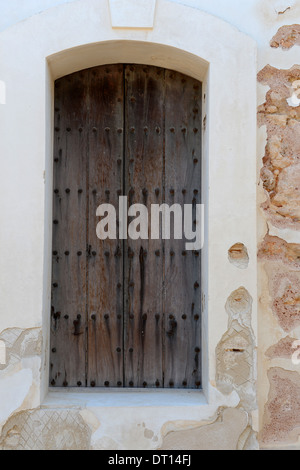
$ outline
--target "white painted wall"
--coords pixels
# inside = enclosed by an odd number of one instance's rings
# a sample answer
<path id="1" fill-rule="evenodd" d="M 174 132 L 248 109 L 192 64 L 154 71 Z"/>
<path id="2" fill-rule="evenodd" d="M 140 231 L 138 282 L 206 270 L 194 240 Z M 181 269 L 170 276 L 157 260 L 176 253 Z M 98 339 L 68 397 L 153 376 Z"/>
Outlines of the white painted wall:
<path id="1" fill-rule="evenodd" d="M 227 22 L 253 38 L 258 44 L 259 48 L 267 47 L 270 39 L 281 25 L 297 23 L 300 13 L 300 5 L 299 0 L 245 0 L 241 1 L 237 0 L 169 0 L 172 2 L 189 6 L 211 14 Z M 74 3 L 79 0 L 0 0 L 0 31 L 1 31 L 23 20 L 46 10 L 65 3 Z M 279 14 L 289 7 L 291 8 L 284 14 Z"/>
<path id="2" fill-rule="evenodd" d="M 281 68 L 289 68 L 300 60 L 293 49 L 284 53 L 269 47 L 269 41 L 282 24 L 300 22 L 300 0 L 281 1 L 273 0 L 210 0 L 187 0 L 183 2 L 172 0 L 157 0 L 154 27 L 146 30 L 112 28 L 108 0 L 47 1 L 43 0 L 0 0 L 0 145 L 0 244 L 2 251 L 0 266 L 0 332 L 7 328 L 26 328 L 43 327 L 44 335 L 43 366 L 40 386 L 42 400 L 47 390 L 47 346 L 50 301 L 52 168 L 52 119 L 53 79 L 88 66 L 119 62 L 138 62 L 173 68 L 204 81 L 206 96 L 207 127 L 204 136 L 205 175 L 208 211 L 205 290 L 204 346 L 206 394 L 214 410 L 221 404 L 233 404 L 235 397 L 216 397 L 214 388 L 215 366 L 215 348 L 227 328 L 226 301 L 230 293 L 242 285 L 248 289 L 254 300 L 253 311 L 253 328 L 257 334 L 256 216 L 256 72 L 268 63 Z M 227 250 L 236 242 L 244 242 L 251 258 L 248 269 L 240 271 L 228 262 Z M 259 140 L 258 155 L 263 155 L 265 139 Z M 207 418 L 212 409 L 203 407 L 201 413 Z M 259 87 L 258 102 L 262 100 L 265 87 Z M 173 411 L 163 416 L 175 419 Z M 258 65 L 256 61 L 256 42 L 258 46 Z M 21 398 L 16 397 L 16 409 Z M 291 10 L 281 14 L 289 5 Z"/>

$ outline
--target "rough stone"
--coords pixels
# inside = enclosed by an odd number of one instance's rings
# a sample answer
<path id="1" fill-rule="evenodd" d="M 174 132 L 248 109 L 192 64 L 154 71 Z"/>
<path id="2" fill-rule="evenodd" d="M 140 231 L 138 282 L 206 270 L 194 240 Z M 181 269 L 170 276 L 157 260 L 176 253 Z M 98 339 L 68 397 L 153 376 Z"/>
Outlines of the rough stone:
<path id="1" fill-rule="evenodd" d="M 258 254 L 258 258 L 264 260 L 276 261 L 280 260 L 285 264 L 300 269 L 300 244 L 288 243 L 284 240 L 274 236 L 266 235 L 259 249 Z"/>
<path id="2" fill-rule="evenodd" d="M 270 43 L 271 47 L 276 48 L 280 47 L 284 50 L 289 49 L 295 45 L 300 45 L 300 24 L 294 24 L 292 25 L 285 25 L 281 27 L 273 37 Z"/>
<path id="3" fill-rule="evenodd" d="M 288 336 L 285 336 L 287 337 L 281 339 L 278 343 L 269 348 L 266 352 L 266 356 L 270 358 L 270 359 L 279 358 L 291 359 L 293 355 L 294 351 L 293 345 L 295 341 L 298 341 L 294 338 L 292 338 Z"/>
<path id="4" fill-rule="evenodd" d="M 248 267 L 249 263 L 249 257 L 247 249 L 243 243 L 236 243 L 229 249 L 228 254 L 229 261 L 235 266 L 241 269 L 245 269 Z"/>
<path id="5" fill-rule="evenodd" d="M 265 407 L 264 424 L 261 439 L 264 444 L 275 444 L 287 442 L 292 443 L 297 441 L 300 435 L 300 375 L 296 372 L 286 370 L 279 368 L 271 368 L 268 373 L 270 384 L 270 389 L 268 401 Z"/>
<path id="6" fill-rule="evenodd" d="M 0 364 L 0 371 L 8 367 L 19 363 L 22 358 L 41 355 L 42 339 L 42 333 L 40 328 L 36 328 L 24 330 L 17 328 L 13 328 L 3 331 L 0 335 L 0 340 L 5 344 L 6 354 L 6 360 L 5 364 Z"/>
<path id="7" fill-rule="evenodd" d="M 298 102 L 300 78 L 300 66 L 296 65 L 287 70 L 280 70 L 268 65 L 258 74 L 258 82 L 271 87 L 266 96 L 266 102 L 258 109 L 258 125 L 265 125 L 267 129 L 267 143 L 261 171 L 261 176 L 267 199 L 261 206 L 267 218 L 276 227 L 300 230 L 300 107 Z"/>
<path id="8" fill-rule="evenodd" d="M 280 270 L 276 270 L 270 273 L 270 291 L 272 299 L 272 309 L 276 316 L 281 327 L 285 332 L 289 332 L 300 326 L 300 272 L 292 271 L 286 271 L 282 269 Z"/>

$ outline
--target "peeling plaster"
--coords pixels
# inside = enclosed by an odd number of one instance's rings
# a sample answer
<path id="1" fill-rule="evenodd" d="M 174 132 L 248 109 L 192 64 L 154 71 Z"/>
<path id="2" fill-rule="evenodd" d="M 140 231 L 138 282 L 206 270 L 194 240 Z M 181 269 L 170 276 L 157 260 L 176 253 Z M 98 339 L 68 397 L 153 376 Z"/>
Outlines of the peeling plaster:
<path id="1" fill-rule="evenodd" d="M 24 330 L 17 328 L 13 328 L 11 329 L 7 329 L 0 333 L 0 340 L 5 344 L 6 354 L 6 359 L 5 364 L 0 364 L 0 371 L 8 367 L 18 363 L 22 358 L 41 355 L 42 339 L 42 332 L 40 328 L 36 328 Z"/>
<path id="2" fill-rule="evenodd" d="M 248 423 L 248 418 L 247 413 L 239 409 L 234 409 L 228 408 L 219 413 L 218 417 L 214 423 L 187 430 L 183 430 L 167 434 L 164 438 L 160 450 L 237 450 L 239 439 L 246 428 Z"/>
<path id="3" fill-rule="evenodd" d="M 0 362 L 0 401 L 1 405 L 0 412 L 0 430 L 6 421 L 12 414 L 24 409 L 38 406 L 39 402 L 39 390 L 41 359 L 41 346 L 42 342 L 41 329 L 36 328 L 25 330 L 17 328 L 13 328 L 2 331 L 0 335 L 0 342 L 5 345 L 5 361 Z M 10 393 L 6 392 L 10 389 Z"/>
<path id="4" fill-rule="evenodd" d="M 228 257 L 230 262 L 235 266 L 241 269 L 245 269 L 248 267 L 249 263 L 249 257 L 248 252 L 246 246 L 242 243 L 237 243 L 231 247 L 228 252 Z"/>
<path id="5" fill-rule="evenodd" d="M 269 309 L 275 320 L 274 325 L 270 322 L 272 318 L 265 325 L 264 333 L 268 347 L 262 352 L 268 360 L 262 363 L 262 374 L 268 374 L 270 385 L 269 396 L 263 412 L 261 424 L 263 429 L 259 437 L 261 446 L 273 446 L 277 448 L 282 443 L 290 444 L 298 442 L 300 430 L 300 405 L 299 401 L 300 377 L 297 372 L 276 368 L 270 368 L 270 361 L 286 359 L 292 368 L 297 338 L 286 334 L 296 335 L 296 330 L 300 325 L 300 169 L 300 102 L 299 98 L 300 66 L 296 65 L 287 70 L 281 70 L 267 65 L 258 75 L 258 82 L 268 86 L 265 103 L 258 107 L 258 122 L 260 126 L 266 126 L 267 134 L 267 143 L 260 176 L 264 187 L 266 200 L 261 207 L 266 220 L 268 230 L 258 250 L 258 257 L 266 274 L 268 282 L 265 287 L 269 289 Z M 299 42 L 299 25 L 281 27 L 271 42 L 271 47 L 288 49 Z M 262 311 L 267 322 L 267 312 Z M 263 308 L 268 309 L 267 301 Z M 268 386 L 263 382 L 263 387 Z"/>
<path id="6" fill-rule="evenodd" d="M 0 375 L 0 401 L 1 405 L 0 412 L 0 428 L 12 414 L 19 410 L 27 396 L 29 392 L 32 385 L 32 371 L 29 369 L 25 369 L 16 371 L 10 375 L 4 377 Z M 7 390 L 11 390 L 8 395 Z"/>
<path id="7" fill-rule="evenodd" d="M 216 352 L 217 363 L 216 370 L 216 380 L 217 388 L 223 393 L 229 393 L 234 390 L 240 395 L 240 406 L 242 406 L 248 411 L 253 410 L 256 406 L 255 373 L 254 361 L 255 363 L 254 351 L 255 347 L 254 336 L 251 326 L 252 298 L 249 293 L 244 287 L 240 287 L 229 296 L 226 305 L 226 310 L 229 316 L 228 325 L 228 330 L 223 336 L 217 347 Z"/>
<path id="8" fill-rule="evenodd" d="M 0 440 L 0 449 L 3 450 L 69 450 L 89 450 L 90 446 L 91 429 L 84 421 L 78 410 L 60 410 L 62 409 L 46 410 L 40 409 L 17 413 L 9 419 L 3 428 Z"/>
<path id="9" fill-rule="evenodd" d="M 294 24 L 292 25 L 286 25 L 281 27 L 277 32 L 272 39 L 270 43 L 271 47 L 276 48 L 280 47 L 284 50 L 289 49 L 295 45 L 300 45 L 300 24 Z M 291 8 L 287 8 L 286 11 L 289 9 Z"/>

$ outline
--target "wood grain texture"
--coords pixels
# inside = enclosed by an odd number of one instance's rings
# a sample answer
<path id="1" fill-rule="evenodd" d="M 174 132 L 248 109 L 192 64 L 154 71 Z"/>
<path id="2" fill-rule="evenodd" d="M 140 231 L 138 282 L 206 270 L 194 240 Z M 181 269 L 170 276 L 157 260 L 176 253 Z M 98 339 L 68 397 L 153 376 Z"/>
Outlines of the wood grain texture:
<path id="1" fill-rule="evenodd" d="M 165 387 L 188 388 L 199 388 L 201 381 L 201 322 L 200 318 L 201 304 L 200 271 L 200 254 L 185 250 L 185 240 L 174 240 L 172 236 L 165 244 Z M 193 79 L 173 71 L 166 71 L 165 128 L 165 200 L 170 206 L 175 203 L 180 204 L 182 208 L 186 204 L 199 204 L 201 192 L 200 184 L 201 178 L 201 89 L 200 84 Z M 174 103 L 176 103 L 176 112 L 174 112 Z"/>
<path id="2" fill-rule="evenodd" d="M 87 209 L 86 186 L 86 156 L 88 152 L 88 144 L 87 140 L 88 130 L 87 98 L 88 80 L 87 74 L 75 74 L 56 82 L 55 97 L 54 180 L 53 227 L 53 264 L 52 287 L 51 332 L 50 365 L 50 384 L 58 386 L 70 386 L 85 385 L 86 375 L 86 303 L 87 299 L 86 282 L 86 217 Z"/>
<path id="3" fill-rule="evenodd" d="M 144 387 L 157 387 L 163 385 L 162 329 L 163 309 L 163 253 L 162 240 L 151 240 L 150 227 L 148 227 L 148 240 L 128 240 L 126 244 L 124 264 L 125 268 L 125 328 L 124 332 L 125 346 L 125 374 L 127 386 Z M 163 134 L 164 120 L 164 71 L 153 67 L 130 65 L 125 68 L 126 89 L 125 112 L 126 139 L 125 156 L 125 192 L 128 196 L 129 205 L 136 203 L 144 204 L 150 213 L 152 204 L 160 204 L 163 196 L 163 156 L 164 138 Z"/>
<path id="4" fill-rule="evenodd" d="M 100 219 L 96 215 L 97 208 L 100 204 L 109 203 L 118 208 L 119 195 L 123 193 L 123 162 L 124 158 L 123 143 L 123 109 L 124 103 L 123 68 L 122 64 L 90 69 L 89 92 L 89 155 L 88 166 L 89 170 L 88 189 L 89 198 L 88 225 L 88 313 L 89 317 L 88 326 L 88 385 L 117 387 L 123 385 L 123 242 L 118 240 L 98 240 L 96 233 L 96 226 Z"/>
<path id="5" fill-rule="evenodd" d="M 200 275 L 201 257 L 199 252 L 185 251 L 185 240 L 174 240 L 172 231 L 170 240 L 151 239 L 150 224 L 147 239 L 107 240 L 100 241 L 96 235 L 96 226 L 100 219 L 96 215 L 97 206 L 106 203 L 112 204 L 118 210 L 119 195 L 128 196 L 128 206 L 135 203 L 144 204 L 149 212 L 149 223 L 152 204 L 196 204 L 201 202 L 201 84 L 195 80 L 176 72 L 150 66 L 117 64 L 92 68 L 63 78 L 56 82 L 55 105 L 53 235 L 53 273 L 52 290 L 50 382 L 52 386 L 197 388 L 201 387 L 201 284 Z"/>

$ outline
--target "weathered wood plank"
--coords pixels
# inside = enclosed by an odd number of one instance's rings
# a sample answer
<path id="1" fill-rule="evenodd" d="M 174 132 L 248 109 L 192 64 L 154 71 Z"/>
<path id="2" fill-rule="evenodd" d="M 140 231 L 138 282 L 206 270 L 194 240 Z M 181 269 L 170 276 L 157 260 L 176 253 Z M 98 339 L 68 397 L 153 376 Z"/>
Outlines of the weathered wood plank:
<path id="1" fill-rule="evenodd" d="M 86 340 L 86 213 L 87 206 L 86 199 L 86 166 L 87 144 L 87 78 L 85 74 L 74 74 L 56 81 L 55 106 L 54 174 L 53 235 L 53 260 L 52 293 L 50 367 L 50 383 L 54 386 L 85 386 Z"/>
<path id="2" fill-rule="evenodd" d="M 162 300 L 163 292 L 163 253 L 161 240 L 151 240 L 150 235 L 148 240 L 127 240 L 125 252 L 125 299 L 124 338 L 125 382 L 126 386 L 143 387 L 158 387 L 163 385 L 162 342 L 163 310 Z M 143 203 L 150 212 L 151 204 L 161 204 L 163 195 L 163 150 L 164 140 L 163 136 L 164 116 L 164 70 L 153 67 L 134 65 L 128 65 L 125 70 L 126 90 L 125 113 L 126 140 L 125 155 L 126 166 L 125 177 L 125 192 L 128 196 L 129 206 L 134 203 Z"/>
<path id="3" fill-rule="evenodd" d="M 88 278 L 88 386 L 111 387 L 123 386 L 123 242 L 119 240 L 99 240 L 96 235 L 96 226 L 100 220 L 96 215 L 97 207 L 101 204 L 111 203 L 117 210 L 119 197 L 123 192 L 123 161 L 124 157 L 123 142 L 123 114 L 124 98 L 123 65 L 114 65 L 99 67 L 90 70 L 90 86 L 89 99 L 90 103 L 89 130 L 89 193 L 88 242 L 89 249 Z"/>
<path id="4" fill-rule="evenodd" d="M 171 240 L 165 240 L 165 367 L 164 371 L 165 387 L 188 388 L 196 388 L 200 386 L 201 378 L 201 355 L 200 351 L 201 329 L 200 313 L 201 307 L 200 264 L 200 253 L 194 253 L 185 249 L 185 240 L 174 240 L 171 234 Z M 193 204 L 200 203 L 201 189 L 200 185 L 201 179 L 201 85 L 193 79 L 172 71 L 166 71 L 165 127 L 165 201 L 170 205 L 177 203 L 183 208 L 184 204 Z"/>

